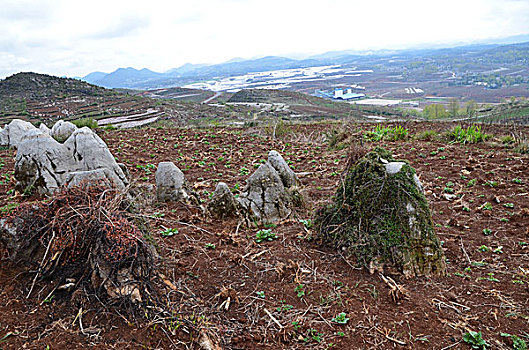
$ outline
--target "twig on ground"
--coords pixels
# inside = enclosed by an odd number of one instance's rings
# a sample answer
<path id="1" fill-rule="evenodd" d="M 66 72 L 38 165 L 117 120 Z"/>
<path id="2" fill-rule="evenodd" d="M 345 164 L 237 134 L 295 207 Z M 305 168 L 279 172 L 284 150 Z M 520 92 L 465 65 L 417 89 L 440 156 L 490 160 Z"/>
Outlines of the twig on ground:
<path id="1" fill-rule="evenodd" d="M 281 328 L 279 329 L 283 329 L 285 327 L 268 311 L 265 307 L 264 310 L 267 314 L 272 320 L 275 323 Z"/>

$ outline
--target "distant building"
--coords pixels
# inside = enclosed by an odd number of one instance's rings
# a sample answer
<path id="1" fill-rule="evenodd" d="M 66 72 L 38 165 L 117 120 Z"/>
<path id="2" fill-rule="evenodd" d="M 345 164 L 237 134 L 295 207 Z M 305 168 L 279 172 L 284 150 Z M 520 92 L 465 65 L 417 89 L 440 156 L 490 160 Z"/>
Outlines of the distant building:
<path id="1" fill-rule="evenodd" d="M 342 89 L 338 88 L 334 90 L 334 93 L 332 97 L 334 99 L 349 100 L 354 99 L 358 99 L 366 96 L 362 93 L 354 93 L 352 92 L 352 88 Z"/>

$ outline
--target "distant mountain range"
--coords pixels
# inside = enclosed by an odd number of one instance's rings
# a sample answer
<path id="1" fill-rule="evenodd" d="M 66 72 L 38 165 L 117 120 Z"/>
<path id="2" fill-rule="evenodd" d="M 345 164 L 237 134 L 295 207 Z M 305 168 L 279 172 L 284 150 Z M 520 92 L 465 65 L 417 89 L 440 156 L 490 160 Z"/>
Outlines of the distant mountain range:
<path id="1" fill-rule="evenodd" d="M 468 58 L 481 59 L 486 59 L 504 51 L 524 49 L 523 53 L 527 53 L 527 48 L 529 43 L 529 34 L 508 38 L 492 40 L 488 42 L 447 48 L 431 47 L 425 47 L 403 50 L 353 51 L 349 50 L 329 52 L 304 59 L 295 59 L 283 57 L 271 56 L 255 59 L 233 59 L 225 63 L 208 65 L 187 63 L 180 67 L 169 70 L 163 73 L 155 72 L 145 68 L 139 70 L 131 67 L 127 68 L 120 68 L 111 73 L 97 72 L 91 73 L 80 79 L 87 82 L 107 88 L 152 89 L 180 86 L 194 82 L 240 75 L 255 72 L 261 72 L 277 70 L 313 67 L 327 65 L 354 65 L 365 68 L 371 68 L 375 65 L 384 64 L 390 57 L 393 62 L 397 59 L 403 60 L 422 59 L 427 58 L 436 60 L 448 57 L 461 57 Z M 528 42 L 513 44 L 515 40 L 524 40 Z"/>

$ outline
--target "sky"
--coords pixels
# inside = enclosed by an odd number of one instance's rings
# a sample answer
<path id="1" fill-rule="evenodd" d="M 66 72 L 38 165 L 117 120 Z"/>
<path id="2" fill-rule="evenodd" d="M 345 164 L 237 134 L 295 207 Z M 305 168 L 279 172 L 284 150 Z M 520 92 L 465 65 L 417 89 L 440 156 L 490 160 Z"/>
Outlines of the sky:
<path id="1" fill-rule="evenodd" d="M 236 57 L 251 58 L 271 55 L 295 57 L 338 50 L 359 50 L 398 49 L 434 44 L 451 45 L 529 33 L 529 0 L 328 0 L 174 0 L 170 1 L 148 0 L 92 0 L 88 1 L 68 0 L 0 0 L 0 79 L 23 70 L 62 76 L 83 76 L 94 71 L 110 72 L 120 67 L 148 68 L 160 72 L 189 63 L 220 63 Z"/>

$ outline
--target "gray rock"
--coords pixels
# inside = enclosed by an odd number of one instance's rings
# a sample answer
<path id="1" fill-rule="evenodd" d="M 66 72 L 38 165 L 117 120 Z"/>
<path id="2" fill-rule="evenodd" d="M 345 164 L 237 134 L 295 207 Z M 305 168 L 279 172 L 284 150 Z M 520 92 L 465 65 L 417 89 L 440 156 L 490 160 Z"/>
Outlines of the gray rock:
<path id="1" fill-rule="evenodd" d="M 222 219 L 232 217 L 237 217 L 239 214 L 238 210 L 238 206 L 234 196 L 227 185 L 223 182 L 219 182 L 217 185 L 210 202 L 208 203 L 207 210 L 210 215 L 217 218 Z"/>
<path id="2" fill-rule="evenodd" d="M 349 167 L 345 179 L 337 189 L 333 203 L 320 210 L 315 219 L 315 227 L 319 239 L 347 253 L 355 255 L 357 262 L 374 271 L 376 266 L 382 267 L 386 265 L 395 268 L 406 276 L 435 275 L 443 275 L 447 272 L 444 255 L 439 239 L 436 235 L 428 203 L 414 169 L 406 162 L 384 161 L 382 157 L 389 158 L 387 151 L 377 148 L 367 154 Z"/>
<path id="3" fill-rule="evenodd" d="M 78 170 L 75 161 L 67 148 L 50 137 L 38 137 L 28 139 L 21 143 L 17 152 L 15 163 L 15 179 L 18 181 L 16 187 L 18 191 L 23 192 L 34 189 L 42 194 L 54 192 L 64 184 L 68 173 L 72 171 Z"/>
<path id="4" fill-rule="evenodd" d="M 35 251 L 38 246 L 38 242 L 31 242 L 28 245 L 27 238 L 16 228 L 22 223 L 23 219 L 18 217 L 10 224 L 8 224 L 6 219 L 0 219 L 0 242 L 3 242 L 13 260 L 28 260 L 28 258 L 32 257 L 36 260 L 40 258 L 40 256 L 36 256 Z"/>
<path id="5" fill-rule="evenodd" d="M 23 137 L 27 132 L 36 129 L 32 124 L 26 121 L 18 119 L 14 119 L 0 131 L 0 146 L 7 146 L 11 148 L 17 148 Z"/>
<path id="6" fill-rule="evenodd" d="M 398 173 L 406 163 L 402 162 L 389 162 L 385 163 L 386 172 L 391 175 L 394 174 Z"/>
<path id="7" fill-rule="evenodd" d="M 188 184 L 183 173 L 181 171 L 173 162 L 160 162 L 158 165 L 155 175 L 157 199 L 161 201 L 190 201 L 195 196 Z"/>
<path id="8" fill-rule="evenodd" d="M 128 184 L 128 180 L 103 141 L 89 128 L 76 129 L 63 145 L 37 128 L 25 134 L 23 141 L 19 145 L 15 163 L 15 178 L 17 182 L 16 189 L 21 192 L 35 190 L 42 194 L 51 194 L 63 186 L 71 186 L 79 184 L 84 180 L 91 182 L 103 182 L 122 189 Z"/>
<path id="9" fill-rule="evenodd" d="M 261 166 L 248 178 L 245 189 L 238 199 L 238 202 L 243 211 L 250 221 L 257 221 L 264 224 L 271 223 L 276 223 L 289 217 L 295 202 L 293 196 L 297 191 L 297 187 L 292 185 L 298 181 L 296 176 L 292 177 L 289 171 L 293 171 L 288 166 L 277 152 L 271 153 L 274 161 L 283 175 L 273 166 L 270 160 Z M 286 167 L 281 164 L 281 159 Z M 284 185 L 287 184 L 292 186 Z"/>
<path id="10" fill-rule="evenodd" d="M 51 136 L 51 132 L 50 128 L 49 128 L 43 123 L 41 123 L 39 127 L 39 128 L 43 133 L 48 135 Z"/>
<path id="11" fill-rule="evenodd" d="M 282 156 L 276 151 L 273 150 L 269 152 L 268 161 L 272 166 L 279 174 L 285 187 L 290 187 L 299 185 L 300 183 L 296 175 L 292 169 L 288 165 Z"/>
<path id="12" fill-rule="evenodd" d="M 113 171 L 108 168 L 99 168 L 94 170 L 69 172 L 68 180 L 65 182 L 69 188 L 70 187 L 77 186 L 84 182 L 85 183 L 95 184 L 96 183 L 122 189 L 124 188 L 124 184 L 118 176 Z"/>
<path id="13" fill-rule="evenodd" d="M 38 138 L 49 137 L 49 135 L 44 133 L 44 132 L 39 129 L 35 128 L 28 131 L 24 134 L 20 142 L 23 142 L 29 140 Z"/>
<path id="14" fill-rule="evenodd" d="M 56 140 L 59 142 L 63 142 L 67 140 L 77 129 L 77 127 L 72 123 L 68 121 L 58 120 L 53 126 L 51 130 L 51 136 Z"/>
<path id="15" fill-rule="evenodd" d="M 119 187 L 124 187 L 128 185 L 128 181 L 123 171 L 116 161 L 103 140 L 88 127 L 83 127 L 74 131 L 68 139 L 64 142 L 64 146 L 69 150 L 78 164 L 77 168 L 84 171 L 86 170 L 107 169 L 111 170 L 116 176 L 117 178 L 112 177 L 111 181 L 116 183 Z"/>

